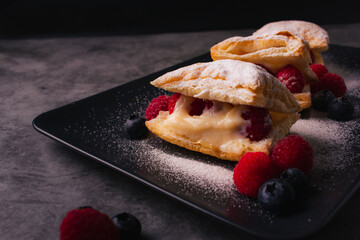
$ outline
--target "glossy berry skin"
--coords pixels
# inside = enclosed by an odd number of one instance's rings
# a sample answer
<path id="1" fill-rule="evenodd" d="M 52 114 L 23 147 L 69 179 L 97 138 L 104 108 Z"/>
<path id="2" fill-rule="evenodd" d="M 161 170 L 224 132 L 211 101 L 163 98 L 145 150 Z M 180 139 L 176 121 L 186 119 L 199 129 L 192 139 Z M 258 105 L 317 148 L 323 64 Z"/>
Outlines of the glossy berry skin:
<path id="1" fill-rule="evenodd" d="M 117 227 L 119 234 L 121 240 L 124 240 L 129 239 L 127 240 L 139 239 L 141 234 L 141 224 L 139 220 L 134 216 L 128 213 L 124 212 L 122 213 L 117 215 L 112 218 L 113 224 Z"/>
<path id="2" fill-rule="evenodd" d="M 172 114 L 174 111 L 176 103 L 177 102 L 181 95 L 180 93 L 174 93 L 170 98 L 168 105 L 168 108 L 169 114 Z"/>
<path id="3" fill-rule="evenodd" d="M 347 90 L 347 88 L 344 79 L 336 73 L 332 73 L 328 72 L 321 77 L 320 76 L 319 81 L 311 86 L 311 92 L 314 93 L 324 89 L 329 90 L 338 98 L 344 96 Z"/>
<path id="4" fill-rule="evenodd" d="M 247 135 L 246 137 L 250 139 L 252 141 L 258 141 L 263 139 L 268 136 L 272 128 L 272 120 L 268 110 L 264 108 L 255 107 L 251 106 L 248 106 L 248 110 L 243 113 L 242 114 L 242 118 L 250 121 L 250 124 L 247 126 L 246 131 Z"/>
<path id="5" fill-rule="evenodd" d="M 296 197 L 293 187 L 286 181 L 282 179 L 276 178 L 265 182 L 259 189 L 258 196 L 258 200 L 262 207 L 263 207 L 267 210 L 274 212 L 283 212 L 292 208 L 294 205 Z"/>
<path id="6" fill-rule="evenodd" d="M 283 170 L 290 168 L 298 168 L 306 174 L 308 174 L 312 168 L 313 164 L 313 150 L 310 144 L 304 139 L 300 136 L 292 134 L 279 140 L 271 150 L 270 155 L 271 158 L 278 167 Z"/>
<path id="7" fill-rule="evenodd" d="M 148 121 L 152 119 L 157 117 L 160 111 L 168 111 L 168 107 L 170 99 L 170 97 L 166 95 L 161 95 L 156 98 L 152 99 L 148 106 L 147 107 L 145 114 L 145 117 Z"/>
<path id="8" fill-rule="evenodd" d="M 334 99 L 329 103 L 328 108 L 328 117 L 331 119 L 339 121 L 345 121 L 350 120 L 353 118 L 354 108 L 353 104 L 345 97 L 341 97 L 343 98 L 338 98 Z"/>
<path id="9" fill-rule="evenodd" d="M 130 139 L 140 139 L 144 138 L 148 135 L 149 131 L 146 126 L 145 123 L 145 119 L 143 118 L 141 118 L 135 115 L 133 115 L 125 122 L 124 127 L 126 133 Z"/>
<path id="10" fill-rule="evenodd" d="M 209 109 L 213 106 L 213 102 L 209 100 L 206 100 L 195 98 L 193 102 L 192 102 L 190 107 L 189 114 L 191 116 L 200 116 L 203 112 L 205 109 Z"/>
<path id="11" fill-rule="evenodd" d="M 334 95 L 338 98 L 344 96 L 347 90 L 347 88 L 343 78 L 337 74 L 335 73 L 328 73 L 323 76 L 322 75 L 321 81 L 324 85 L 324 89 L 328 89 L 333 92 Z"/>
<path id="12" fill-rule="evenodd" d="M 315 74 L 317 75 L 318 79 L 319 79 L 324 75 L 329 72 L 328 71 L 328 70 L 324 65 L 320 64 L 313 64 L 311 65 L 310 66 L 310 67 Z"/>
<path id="13" fill-rule="evenodd" d="M 308 180 L 305 174 L 300 170 L 296 168 L 290 168 L 285 170 L 281 173 L 280 178 L 288 182 L 293 188 L 295 192 L 297 200 L 298 199 L 303 199 L 308 187 Z"/>
<path id="14" fill-rule="evenodd" d="M 313 108 L 319 111 L 325 112 L 328 110 L 328 106 L 331 101 L 336 98 L 335 97 L 334 95 L 331 91 L 327 90 L 325 90 L 312 94 L 312 103 L 311 103 Z"/>
<path id="15" fill-rule="evenodd" d="M 296 68 L 292 65 L 286 65 L 286 66 L 279 70 L 276 74 L 276 76 L 280 82 L 284 84 L 290 91 L 292 93 L 300 93 L 303 91 L 305 84 L 305 79 L 301 72 Z"/>
<path id="16" fill-rule="evenodd" d="M 268 155 L 262 152 L 248 152 L 242 156 L 237 165 L 235 166 L 233 174 L 233 180 L 236 187 L 239 192 L 245 195 L 253 198 L 257 197 L 259 187 L 266 181 L 277 176 L 278 174 L 278 170 Z"/>
<path id="17" fill-rule="evenodd" d="M 111 220 L 107 215 L 89 207 L 72 210 L 68 212 L 62 221 L 60 228 L 60 240 L 100 240 L 98 239 L 107 240 L 119 240 L 119 235 L 116 227 Z"/>

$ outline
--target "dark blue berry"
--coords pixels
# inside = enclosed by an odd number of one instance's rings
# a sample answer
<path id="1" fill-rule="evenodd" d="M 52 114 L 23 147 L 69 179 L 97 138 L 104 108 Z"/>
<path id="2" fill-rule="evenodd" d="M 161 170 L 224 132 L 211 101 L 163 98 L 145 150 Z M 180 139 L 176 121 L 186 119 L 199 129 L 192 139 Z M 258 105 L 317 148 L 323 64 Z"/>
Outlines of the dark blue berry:
<path id="1" fill-rule="evenodd" d="M 145 125 L 145 119 L 143 118 L 141 118 L 135 115 L 133 115 L 125 122 L 125 126 L 124 124 L 126 134 L 132 139 L 140 139 L 145 138 L 148 134 L 149 132 L 146 126 Z"/>
<path id="2" fill-rule="evenodd" d="M 295 192 L 297 200 L 299 200 L 303 199 L 306 194 L 307 189 L 308 185 L 308 180 L 304 172 L 296 168 L 290 168 L 285 170 L 281 173 L 280 178 L 286 180 L 293 188 Z"/>
<path id="3" fill-rule="evenodd" d="M 353 116 L 354 111 L 354 107 L 352 103 L 345 97 L 341 97 L 343 98 L 336 98 L 332 100 L 329 104 L 328 109 L 328 116 L 329 118 L 334 120 L 341 121 L 351 120 Z"/>
<path id="4" fill-rule="evenodd" d="M 123 240 L 130 239 L 139 239 L 141 234 L 141 224 L 139 220 L 134 216 L 128 213 L 124 212 L 122 213 L 117 215 L 112 218 L 112 220 L 114 224 L 117 228 L 119 233 L 120 239 L 125 239 Z"/>
<path id="5" fill-rule="evenodd" d="M 309 119 L 311 115 L 311 113 L 310 108 L 307 108 L 299 112 L 300 114 L 300 118 L 303 119 Z"/>
<path id="6" fill-rule="evenodd" d="M 331 91 L 327 90 L 323 90 L 312 95 L 312 107 L 317 110 L 319 111 L 326 112 L 328 108 L 329 103 L 335 98 L 334 94 Z"/>
<path id="7" fill-rule="evenodd" d="M 259 189 L 258 196 L 258 200 L 262 207 L 270 211 L 280 213 L 290 209 L 293 207 L 295 200 L 295 193 L 293 187 L 286 181 L 282 179 L 277 178 L 269 180 L 262 185 Z"/>

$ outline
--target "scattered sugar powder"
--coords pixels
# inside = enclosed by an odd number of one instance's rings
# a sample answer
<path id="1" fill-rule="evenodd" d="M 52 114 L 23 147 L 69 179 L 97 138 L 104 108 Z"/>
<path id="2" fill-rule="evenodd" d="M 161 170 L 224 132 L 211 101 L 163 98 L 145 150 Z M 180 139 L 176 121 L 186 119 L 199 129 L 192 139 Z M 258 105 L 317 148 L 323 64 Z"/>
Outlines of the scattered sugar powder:
<path id="1" fill-rule="evenodd" d="M 360 140 L 359 136 L 360 130 L 360 124 L 359 120 L 360 114 L 360 105 L 358 104 L 360 99 L 360 80 L 359 73 L 334 65 L 328 64 L 329 71 L 338 73 L 344 78 L 348 89 L 347 96 L 354 104 L 355 111 L 353 120 L 344 122 L 340 122 L 327 118 L 327 114 L 310 108 L 310 117 L 307 119 L 301 119 L 294 124 L 291 129 L 291 133 L 298 134 L 306 139 L 310 144 L 314 151 L 314 165 L 311 174 L 311 179 L 313 187 L 320 189 L 327 188 L 330 190 L 340 183 L 337 183 L 346 176 L 356 175 L 360 165 Z M 325 187 L 324 181 L 327 183 Z"/>
<path id="2" fill-rule="evenodd" d="M 314 170 L 328 171 L 329 172 L 345 170 L 348 166 L 352 164 L 354 160 L 358 157 L 360 153 L 355 151 L 355 144 L 359 144 L 354 135 L 360 129 L 358 123 L 354 121 L 353 123 L 343 123 L 334 121 L 327 119 L 325 114 L 313 111 L 310 119 L 300 120 L 293 125 L 290 132 L 298 134 L 306 139 L 312 147 L 314 152 Z M 353 142 L 348 141 L 353 138 Z"/>
<path id="3" fill-rule="evenodd" d="M 263 212 L 263 211 L 257 202 L 242 195 L 237 191 L 232 179 L 233 175 L 233 169 L 237 163 L 217 159 L 176 147 L 158 138 L 152 137 L 142 141 L 130 142 L 121 147 L 126 146 L 124 150 L 129 149 L 129 144 L 136 144 L 131 149 L 136 149 L 136 155 L 140 156 L 135 160 L 138 167 L 137 172 L 138 175 L 144 175 L 155 184 L 172 191 L 172 193 L 179 195 L 183 198 L 187 198 L 198 203 L 210 205 L 216 208 L 214 205 L 222 209 L 237 209 L 241 207 L 242 211 L 245 211 L 260 215 L 270 215 Z"/>
<path id="4" fill-rule="evenodd" d="M 78 122 L 69 124 L 65 129 L 68 134 L 79 137 L 91 148 L 102 151 L 105 159 L 111 160 L 113 164 L 119 166 L 127 171 L 131 171 L 148 181 L 177 195 L 212 206 L 216 205 L 222 209 L 227 209 L 229 213 L 238 211 L 238 209 L 259 215 L 266 216 L 256 201 L 250 199 L 238 193 L 232 181 L 233 169 L 236 163 L 213 158 L 175 146 L 153 136 L 140 141 L 125 140 L 121 129 L 130 111 L 141 115 L 154 93 L 147 93 L 140 99 L 131 99 L 129 105 L 116 111 L 112 110 L 105 111 L 105 118 L 101 111 L 90 109 L 88 118 Z M 360 140 L 358 136 L 360 132 L 360 125 L 359 121 L 360 105 L 355 103 L 355 120 L 344 122 L 339 122 L 328 119 L 325 114 L 312 109 L 310 111 L 310 119 L 301 119 L 292 126 L 291 133 L 298 134 L 306 139 L 314 149 L 314 167 L 310 174 L 312 186 L 316 189 L 327 188 L 328 190 L 337 189 L 338 181 L 345 175 L 358 174 L 360 154 Z M 340 68 L 336 65 L 328 64 L 329 71 L 339 73 L 346 81 L 349 96 L 358 103 L 360 94 L 360 84 L 359 73 Z M 140 92 L 129 94 L 119 93 L 116 100 L 121 105 L 122 99 L 131 96 L 138 96 Z"/>
<path id="5" fill-rule="evenodd" d="M 144 144 L 144 148 L 152 159 L 152 167 L 160 168 L 160 175 L 167 181 L 174 182 L 180 185 L 184 184 L 184 186 L 191 187 L 190 185 L 193 185 L 205 192 L 210 192 L 223 197 L 229 197 L 235 188 L 233 184 L 232 175 L 233 168 L 218 165 L 213 162 L 179 156 L 167 153 L 160 149 Z"/>

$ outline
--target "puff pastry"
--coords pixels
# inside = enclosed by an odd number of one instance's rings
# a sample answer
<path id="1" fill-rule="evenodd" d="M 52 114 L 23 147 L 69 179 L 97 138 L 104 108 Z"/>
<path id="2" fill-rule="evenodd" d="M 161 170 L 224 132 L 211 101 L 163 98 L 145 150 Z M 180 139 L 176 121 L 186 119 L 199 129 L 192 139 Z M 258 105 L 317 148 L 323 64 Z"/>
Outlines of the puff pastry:
<path id="1" fill-rule="evenodd" d="M 285 113 L 292 113 L 300 110 L 300 106 L 286 87 L 276 78 L 261 67 L 254 64 L 235 60 L 227 59 L 218 61 L 195 64 L 169 72 L 151 82 L 152 85 L 172 92 L 176 92 L 185 95 L 203 99 L 213 100 L 235 104 L 241 104 L 265 108 L 273 111 Z"/>
<path id="2" fill-rule="evenodd" d="M 161 111 L 157 117 L 145 122 L 149 130 L 164 140 L 182 147 L 226 160 L 238 161 L 244 153 L 252 151 L 259 151 L 268 153 L 273 143 L 288 133 L 290 128 L 299 118 L 297 111 L 301 108 L 290 91 L 274 77 L 261 67 L 251 63 L 228 59 L 212 62 L 195 64 L 167 73 L 151 82 L 151 84 L 169 91 L 181 94 L 172 114 L 167 111 Z M 240 125 L 247 124 L 245 120 L 241 118 L 241 113 L 248 106 L 253 106 L 271 109 L 272 127 L 270 132 L 263 140 L 253 141 L 238 134 Z M 205 111 L 199 116 L 190 116 L 187 110 L 194 98 L 210 100 L 214 103 L 212 110 Z"/>
<path id="3" fill-rule="evenodd" d="M 309 66 L 311 60 L 309 48 L 308 44 L 299 37 L 285 31 L 271 35 L 240 37 L 231 37 L 215 45 L 211 49 L 211 55 L 214 60 L 225 59 L 229 59 L 240 60 L 260 64 L 266 67 L 274 73 L 286 65 L 290 64 L 296 67 L 304 76 L 308 85 L 318 80 L 316 76 Z M 311 106 L 311 98 L 309 86 L 307 86 L 302 93 L 293 94 L 295 98 L 299 103 L 302 110 Z"/>
<path id="4" fill-rule="evenodd" d="M 272 34 L 282 31 L 288 31 L 306 40 L 309 44 L 314 57 L 315 63 L 319 63 L 324 64 L 322 57 L 320 53 L 321 52 L 328 50 L 329 41 L 330 43 L 328 32 L 316 24 L 309 22 L 305 21 L 293 20 L 287 20 L 283 21 L 272 22 L 265 25 L 252 34 L 256 36 Z"/>
<path id="5" fill-rule="evenodd" d="M 275 74 L 280 69 L 289 64 L 295 66 L 304 76 L 308 84 L 309 83 L 316 82 L 318 79 L 309 66 L 311 62 L 311 58 L 308 44 L 299 37 L 294 35 L 291 32 L 283 31 L 278 33 L 263 36 L 231 37 L 215 45 L 211 49 L 211 56 L 213 60 L 228 59 L 238 60 L 260 64 L 265 66 Z"/>

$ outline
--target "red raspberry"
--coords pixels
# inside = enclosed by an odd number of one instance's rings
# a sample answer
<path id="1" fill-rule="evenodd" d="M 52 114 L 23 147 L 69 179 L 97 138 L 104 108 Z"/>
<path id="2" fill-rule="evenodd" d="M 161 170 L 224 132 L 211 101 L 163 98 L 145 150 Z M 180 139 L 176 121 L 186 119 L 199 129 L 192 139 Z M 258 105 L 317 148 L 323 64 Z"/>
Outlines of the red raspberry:
<path id="1" fill-rule="evenodd" d="M 276 166 L 273 162 L 268 155 L 262 152 L 248 152 L 242 156 L 240 160 L 234 169 L 233 176 L 233 180 L 235 185 L 240 193 L 244 194 L 250 197 L 256 198 L 257 196 L 259 187 L 266 181 L 277 176 L 279 172 Z"/>
<path id="2" fill-rule="evenodd" d="M 213 106 L 213 102 L 209 100 L 206 100 L 195 98 L 193 102 L 192 101 L 191 106 L 189 111 L 189 115 L 192 116 L 200 116 L 203 112 L 204 109 L 209 109 Z"/>
<path id="3" fill-rule="evenodd" d="M 118 240 L 119 238 L 118 230 L 111 220 L 107 215 L 88 207 L 89 208 L 76 209 L 71 211 L 67 213 L 60 226 L 60 240 L 96 240 L 100 239 L 107 240 Z"/>
<path id="4" fill-rule="evenodd" d="M 342 77 L 335 73 L 326 73 L 319 79 L 320 81 L 310 87 L 313 93 L 317 92 L 321 90 L 328 90 L 332 92 L 337 98 L 344 96 L 347 90 L 344 80 Z"/>
<path id="5" fill-rule="evenodd" d="M 169 113 L 170 114 L 172 114 L 174 111 L 175 106 L 178 99 L 180 98 L 181 94 L 179 93 L 174 93 L 171 97 L 169 101 L 168 107 Z"/>
<path id="6" fill-rule="evenodd" d="M 290 168 L 297 168 L 305 173 L 309 173 L 313 165 L 313 150 L 309 143 L 301 137 L 297 135 L 290 135 L 281 139 L 280 139 L 272 149 L 270 155 L 271 159 L 275 162 L 280 169 L 283 170 Z"/>
<path id="7" fill-rule="evenodd" d="M 291 93 L 300 93 L 302 92 L 305 85 L 305 79 L 301 72 L 298 69 L 291 65 L 287 65 L 281 69 L 276 73 L 276 76 L 279 80 L 282 83 L 289 89 Z"/>
<path id="8" fill-rule="evenodd" d="M 157 117 L 160 111 L 168 111 L 168 108 L 170 97 L 166 95 L 162 95 L 158 97 L 153 99 L 152 99 L 146 110 L 145 115 L 146 120 L 150 120 Z"/>
<path id="9" fill-rule="evenodd" d="M 250 120 L 250 124 L 246 129 L 247 137 L 252 141 L 258 141 L 266 137 L 270 132 L 272 128 L 272 120 L 268 110 L 264 108 L 249 106 L 248 105 L 248 109 L 246 112 L 242 113 L 242 118 L 246 120 Z"/>
<path id="10" fill-rule="evenodd" d="M 328 71 L 328 70 L 324 65 L 320 64 L 314 64 L 310 65 L 310 66 L 313 72 L 317 75 L 318 79 L 319 79 L 324 75 L 329 72 Z"/>

